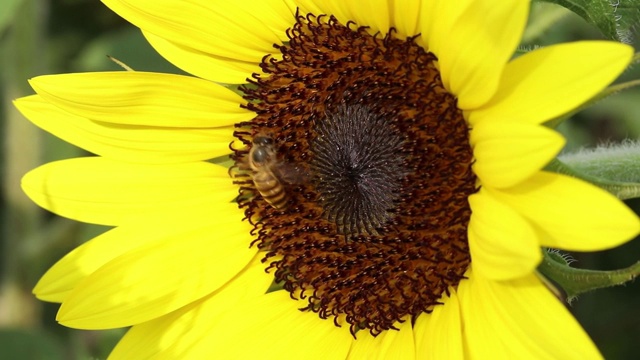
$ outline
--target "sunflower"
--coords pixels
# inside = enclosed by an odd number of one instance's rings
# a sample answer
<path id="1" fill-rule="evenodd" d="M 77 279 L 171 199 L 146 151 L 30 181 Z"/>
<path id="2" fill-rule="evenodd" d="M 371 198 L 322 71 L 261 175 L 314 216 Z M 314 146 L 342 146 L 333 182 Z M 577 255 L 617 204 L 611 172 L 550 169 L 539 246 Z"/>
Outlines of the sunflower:
<path id="1" fill-rule="evenodd" d="M 582 251 L 614 248 L 640 232 L 640 222 L 630 210 L 608 193 L 579 180 L 541 170 L 565 144 L 562 136 L 540 124 L 577 108 L 614 80 L 630 62 L 633 50 L 623 44 L 594 41 L 551 46 L 511 59 L 528 17 L 528 1 L 385 1 L 356 2 L 263 0 L 242 2 L 103 0 L 108 7 L 141 29 L 156 51 L 193 76 L 128 71 L 40 76 L 30 81 L 37 94 L 16 100 L 16 106 L 37 126 L 96 155 L 45 164 L 24 176 L 23 190 L 40 206 L 70 219 L 115 227 L 70 252 L 45 274 L 33 291 L 42 300 L 62 303 L 57 320 L 65 326 L 84 329 L 131 327 L 112 353 L 110 358 L 282 358 L 305 357 L 329 359 L 412 358 L 598 358 L 600 354 L 585 332 L 535 274 L 543 246 Z M 221 166 L 229 155 L 233 166 Z"/>

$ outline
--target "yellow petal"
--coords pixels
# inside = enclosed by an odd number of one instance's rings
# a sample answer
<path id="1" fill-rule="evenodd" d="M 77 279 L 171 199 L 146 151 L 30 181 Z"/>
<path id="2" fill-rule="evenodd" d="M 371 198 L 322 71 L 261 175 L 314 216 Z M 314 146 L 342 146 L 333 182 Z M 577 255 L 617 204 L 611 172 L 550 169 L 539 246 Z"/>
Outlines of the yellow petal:
<path id="1" fill-rule="evenodd" d="M 415 359 L 416 353 L 414 347 L 414 337 L 413 330 L 410 319 L 406 319 L 403 323 L 396 323 L 394 326 L 399 330 L 388 330 L 383 332 L 376 337 L 373 336 L 366 330 L 359 331 L 356 335 L 357 339 L 353 342 L 347 359 L 352 360 L 369 359 L 373 360 L 377 359 L 382 360 L 408 360 Z"/>
<path id="2" fill-rule="evenodd" d="M 106 232 L 74 249 L 55 264 L 42 276 L 32 291 L 40 300 L 61 303 L 79 282 L 106 262 L 121 254 L 155 239 L 151 237 L 145 236 L 149 229 L 138 227 L 119 227 Z"/>
<path id="3" fill-rule="evenodd" d="M 259 63 L 263 56 L 274 51 L 272 44 L 280 43 L 280 36 L 273 31 L 271 24 L 266 24 L 271 18 L 263 18 L 261 13 L 253 12 L 243 6 L 239 6 L 233 2 L 217 2 L 186 0 L 179 1 L 163 0 L 151 2 L 140 0 L 102 0 L 106 5 L 119 15 L 145 31 L 152 33 L 174 43 L 192 48 L 207 54 L 255 63 Z"/>
<path id="4" fill-rule="evenodd" d="M 476 108 L 486 103 L 496 91 L 504 68 L 520 40 L 523 31 L 526 24 L 529 7 L 529 2 L 520 0 L 502 0 L 498 6 L 494 0 L 472 1 L 446 34 L 446 40 L 434 51 L 439 60 L 441 74 L 443 82 L 450 92 L 458 97 L 458 106 L 462 109 L 471 109 Z M 458 2 L 452 2 L 451 6 L 455 6 Z M 436 28 L 432 31 L 441 30 Z"/>
<path id="5" fill-rule="evenodd" d="M 233 139 L 233 127 L 205 128 L 183 128 L 140 126 L 99 122 L 94 121 L 67 112 L 42 99 L 39 95 L 17 99 L 14 103 L 21 113 L 36 125 L 67 142 L 75 145 L 95 154 L 121 161 L 149 163 L 171 163 L 204 160 L 224 155 L 229 153 L 229 144 Z"/>
<path id="6" fill-rule="evenodd" d="M 442 299 L 443 305 L 436 305 L 431 314 L 421 314 L 416 321 L 414 328 L 414 335 L 416 343 L 416 359 L 420 360 L 443 359 L 448 359 L 453 360 L 464 359 L 463 352 L 462 329 L 461 312 L 458 297 L 455 290 L 450 289 L 451 297 L 445 295 Z"/>
<path id="7" fill-rule="evenodd" d="M 448 46 L 449 36 L 454 30 L 462 13 L 473 4 L 472 0 L 451 1 L 447 0 L 431 0 L 423 3 L 421 7 L 421 35 L 429 50 L 439 56 L 444 47 Z"/>
<path id="8" fill-rule="evenodd" d="M 310 13 L 316 16 L 323 14 L 327 15 L 331 14 L 327 14 L 326 5 L 324 4 L 325 0 L 295 0 L 295 4 L 300 10 L 303 15 Z"/>
<path id="9" fill-rule="evenodd" d="M 184 71 L 193 75 L 216 82 L 232 84 L 239 84 L 246 83 L 251 74 L 259 70 L 257 63 L 252 62 L 248 62 L 227 58 L 205 53 L 190 47 L 172 42 L 143 30 L 143 34 L 147 40 L 156 51 L 166 59 Z"/>
<path id="10" fill-rule="evenodd" d="M 98 157 L 88 157 L 52 162 L 39 167 L 26 174 L 22 180 L 22 187 L 25 192 L 36 204 L 59 215 L 80 221 L 106 225 L 119 225 L 139 221 L 141 217 L 151 217 L 179 211 L 187 214 L 195 208 L 210 207 L 218 202 L 230 202 L 237 194 L 237 186 L 229 179 L 226 168 L 216 165 L 202 162 L 165 165 L 149 165 L 124 163 Z"/>
<path id="11" fill-rule="evenodd" d="M 359 26 L 368 26 L 370 33 L 380 32 L 381 34 L 385 34 L 390 30 L 391 14 L 390 4 L 388 0 L 370 0 L 366 1 L 342 1 L 346 6 L 350 15 L 351 20 L 355 21 Z M 405 18 L 413 17 L 417 18 L 417 13 L 404 13 Z"/>
<path id="12" fill-rule="evenodd" d="M 352 342 L 347 359 L 348 360 L 353 360 L 373 358 L 375 359 L 375 355 L 381 351 L 381 340 L 373 336 L 365 330 L 366 331 L 361 331 L 357 334 L 357 338 Z"/>
<path id="13" fill-rule="evenodd" d="M 293 301 L 287 291 L 276 291 L 257 298 L 239 302 L 220 317 L 212 328 L 200 342 L 189 349 L 183 358 L 202 359 L 254 359 L 258 353 L 260 359 L 291 359 L 298 358 L 307 354 L 329 360 L 345 360 L 353 339 L 347 328 L 339 328 L 334 325 L 333 320 L 321 320 L 316 313 L 299 311 L 306 305 L 307 301 Z M 250 347 L 246 344 L 250 338 Z"/>
<path id="14" fill-rule="evenodd" d="M 542 254 L 536 233 L 527 220 L 511 208 L 497 200 L 488 192 L 483 189 L 478 193 L 470 196 L 469 201 L 472 211 L 472 215 L 469 223 L 468 232 L 470 250 L 474 268 L 478 274 L 494 280 L 502 280 L 515 278 L 533 273 L 542 259 Z"/>
<path id="15" fill-rule="evenodd" d="M 65 299 L 77 284 L 103 265 L 117 257 L 134 249 L 167 236 L 190 231 L 192 228 L 200 227 L 202 222 L 211 222 L 212 218 L 209 213 L 202 211 L 193 213 L 186 219 L 182 218 L 175 213 L 168 213 L 163 217 L 155 217 L 146 219 L 140 224 L 133 223 L 112 229 L 81 245 L 66 255 L 50 268 L 37 283 L 33 291 L 36 296 L 41 300 L 60 303 Z M 213 217 L 214 221 L 222 221 L 232 219 L 239 222 L 244 215 L 234 203 L 218 203 L 214 205 L 217 210 L 224 215 Z"/>
<path id="16" fill-rule="evenodd" d="M 421 12 L 422 0 L 407 0 L 405 1 L 392 1 L 392 5 L 393 25 L 396 29 L 398 33 L 398 37 L 402 39 L 402 38 L 415 35 L 421 32 Z"/>
<path id="17" fill-rule="evenodd" d="M 544 172 L 540 172 L 529 179 L 511 188 L 502 190 L 491 190 L 491 194 L 501 202 L 511 207 L 530 220 L 549 236 L 541 239 L 541 245 L 557 248 L 580 251 L 592 251 L 608 249 L 618 246 L 640 233 L 640 222 L 637 216 L 619 200 L 612 195 L 588 183 L 563 175 Z"/>
<path id="18" fill-rule="evenodd" d="M 299 1 L 305 8 L 310 9 L 316 9 L 317 12 L 312 13 L 317 16 L 325 14 L 329 16 L 334 16 L 342 25 L 346 25 L 350 21 L 355 21 L 348 6 L 347 2 L 338 0 L 316 0 L 306 1 L 302 0 L 304 1 Z M 366 26 L 366 24 L 357 24 L 357 26 Z"/>
<path id="19" fill-rule="evenodd" d="M 633 47 L 619 43 L 599 41 L 584 41 L 551 46 L 530 52 L 510 62 L 505 69 L 498 89 L 494 97 L 480 109 L 470 111 L 469 120 L 472 124 L 497 117 L 504 118 L 515 118 L 526 122 L 538 124 L 569 112 L 594 96 L 615 79 L 628 65 L 633 55 Z"/>
<path id="20" fill-rule="evenodd" d="M 70 113 L 93 120 L 119 124 L 176 127 L 224 127 L 253 118 L 255 114 L 239 106 L 245 101 L 238 95 L 223 86 L 196 78 L 179 75 L 124 71 L 116 72 L 84 73 L 39 76 L 29 81 L 34 90 L 46 100 Z"/>
<path id="21" fill-rule="evenodd" d="M 79 283 L 65 300 L 60 308 L 57 319 L 63 325 L 76 328 L 91 329 L 103 329 L 123 327 L 145 322 L 166 314 L 209 294 L 222 286 L 239 273 L 246 266 L 256 253 L 256 249 L 248 249 L 253 237 L 249 233 L 252 227 L 246 222 L 231 218 L 226 221 L 213 221 L 195 229 L 170 235 L 134 249 L 108 262 Z"/>
<path id="22" fill-rule="evenodd" d="M 534 274 L 515 280 L 503 281 L 491 281 L 475 274 L 468 275 L 469 280 L 461 282 L 458 289 L 464 321 L 466 346 L 469 359 L 597 359 L 601 358 L 597 349 L 584 331 L 568 311 L 545 287 Z"/>
<path id="23" fill-rule="evenodd" d="M 554 131 L 538 125 L 514 122 L 500 122 L 492 121 L 479 123 L 473 126 L 470 136 L 470 141 L 473 147 L 473 151 L 476 161 L 473 166 L 473 170 L 480 179 L 483 186 L 502 188 L 512 186 L 528 178 L 538 171 L 552 159 L 561 150 L 565 143 L 564 137 Z"/>
<path id="24" fill-rule="evenodd" d="M 187 305 L 171 313 L 161 317 L 132 327 L 120 341 L 110 355 L 109 360 L 122 359 L 146 359 L 154 357 L 169 359 L 186 359 L 186 352 L 205 339 L 210 331 L 215 331 L 220 316 L 226 311 L 242 301 L 263 295 L 273 280 L 273 276 L 265 272 L 265 265 L 261 262 L 262 256 L 257 254 L 247 268 L 217 291 L 203 299 Z M 194 359 L 205 359 L 207 356 L 197 356 L 192 353 Z M 202 350 L 206 347 L 198 346 Z"/>
<path id="25" fill-rule="evenodd" d="M 256 14 L 260 21 L 266 25 L 280 40 L 285 41 L 289 40 L 286 34 L 286 30 L 294 25 L 295 19 L 296 7 L 293 0 L 245 0 L 247 1 L 236 2 L 232 5 L 241 9 L 237 11 L 243 11 L 249 14 Z M 243 26 L 253 25 L 253 23 L 247 24 L 243 24 Z"/>

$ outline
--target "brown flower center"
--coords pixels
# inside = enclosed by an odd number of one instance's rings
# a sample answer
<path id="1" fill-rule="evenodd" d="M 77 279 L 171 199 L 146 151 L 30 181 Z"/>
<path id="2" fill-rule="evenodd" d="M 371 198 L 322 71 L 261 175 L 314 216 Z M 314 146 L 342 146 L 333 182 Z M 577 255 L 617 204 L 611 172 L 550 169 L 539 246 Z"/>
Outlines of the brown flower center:
<path id="1" fill-rule="evenodd" d="M 236 137 L 246 145 L 233 151 L 237 166 L 233 174 L 240 187 L 239 204 L 254 227 L 256 238 L 253 244 L 266 253 L 264 259 L 275 272 L 275 278 L 292 296 L 309 299 L 307 310 L 315 311 L 323 318 L 333 317 L 336 324 L 349 322 L 352 333 L 364 328 L 376 335 L 411 317 L 415 317 L 441 303 L 440 298 L 458 285 L 470 263 L 466 228 L 471 214 L 467 199 L 476 189 L 476 178 L 471 169 L 473 156 L 468 137 L 468 128 L 454 97 L 443 87 L 433 54 L 427 52 L 412 39 L 395 39 L 393 29 L 384 37 L 370 35 L 365 28 L 339 24 L 334 17 L 296 16 L 296 23 L 287 33 L 290 39 L 287 45 L 275 46 L 282 54 L 282 61 L 266 56 L 260 66 L 264 75 L 255 75 L 243 89 L 248 108 L 256 113 L 255 119 L 237 125 Z"/>

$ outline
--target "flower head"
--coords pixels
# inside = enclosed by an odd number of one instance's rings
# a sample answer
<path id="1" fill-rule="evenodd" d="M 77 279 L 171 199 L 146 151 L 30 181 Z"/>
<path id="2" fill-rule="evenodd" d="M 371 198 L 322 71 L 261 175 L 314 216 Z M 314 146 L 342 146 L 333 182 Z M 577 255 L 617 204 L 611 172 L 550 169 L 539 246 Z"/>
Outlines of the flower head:
<path id="1" fill-rule="evenodd" d="M 563 147 L 563 137 L 540 124 L 577 107 L 615 79 L 632 58 L 629 46 L 606 42 L 586 42 L 552 46 L 510 60 L 527 20 L 528 1 L 437 1 L 375 2 L 267 1 L 220 4 L 204 1 L 162 1 L 104 0 L 109 7 L 142 29 L 151 44 L 165 57 L 196 77 L 138 72 L 75 74 L 39 77 L 30 81 L 38 95 L 16 100 L 17 107 L 38 126 L 99 156 L 47 164 L 24 176 L 23 188 L 36 203 L 65 217 L 116 227 L 69 253 L 45 275 L 34 291 L 41 299 L 63 303 L 57 319 L 66 326 L 93 329 L 133 326 L 111 355 L 115 358 L 178 357 L 283 357 L 322 353 L 324 358 L 370 358 L 374 356 L 406 358 L 494 357 L 528 353 L 535 357 L 598 357 L 598 352 L 581 328 L 535 275 L 543 246 L 579 250 L 597 250 L 617 246 L 640 231 L 638 219 L 610 194 L 575 179 L 541 170 Z M 231 169 L 206 161 L 230 153 L 235 164 Z M 216 83 L 243 84 L 239 95 Z"/>

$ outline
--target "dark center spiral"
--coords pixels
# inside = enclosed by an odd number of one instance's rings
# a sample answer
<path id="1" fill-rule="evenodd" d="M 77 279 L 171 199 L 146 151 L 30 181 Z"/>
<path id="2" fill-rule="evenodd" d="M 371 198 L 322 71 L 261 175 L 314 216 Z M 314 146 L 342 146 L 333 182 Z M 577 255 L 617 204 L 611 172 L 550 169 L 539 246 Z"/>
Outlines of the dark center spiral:
<path id="1" fill-rule="evenodd" d="M 316 178 L 316 190 L 319 194 L 319 201 L 326 213 L 326 217 L 337 225 L 339 232 L 346 235 L 363 233 L 374 234 L 391 218 L 395 203 L 399 199 L 402 181 L 407 171 L 403 167 L 405 156 L 402 148 L 403 138 L 384 115 L 370 112 L 365 106 L 338 106 L 334 112 L 330 113 L 315 126 L 316 136 L 311 145 L 311 151 L 314 155 L 311 161 L 311 170 Z"/>
<path id="2" fill-rule="evenodd" d="M 282 54 L 281 61 L 266 55 L 261 65 L 262 75 L 256 74 L 243 89 L 248 108 L 256 113 L 254 120 L 237 124 L 236 137 L 246 145 L 233 151 L 238 166 L 233 174 L 240 187 L 239 204 L 254 227 L 255 245 L 264 252 L 269 271 L 275 269 L 275 278 L 291 296 L 309 300 L 306 310 L 317 312 L 321 318 L 333 317 L 337 325 L 348 323 L 352 333 L 365 329 L 375 335 L 392 328 L 396 322 L 410 320 L 440 304 L 442 296 L 458 285 L 470 264 L 467 236 L 467 227 L 471 212 L 466 198 L 476 191 L 476 178 L 471 169 L 473 156 L 468 137 L 468 127 L 455 99 L 442 85 L 435 57 L 416 43 L 416 38 L 397 39 L 392 28 L 386 36 L 372 35 L 363 27 L 341 24 L 333 17 L 296 16 L 294 26 L 287 31 L 289 43 L 275 46 Z M 254 175 L 245 164 L 255 135 L 272 137 L 277 161 L 272 167 L 287 195 L 287 207 L 277 208 L 269 205 L 252 181 Z"/>

